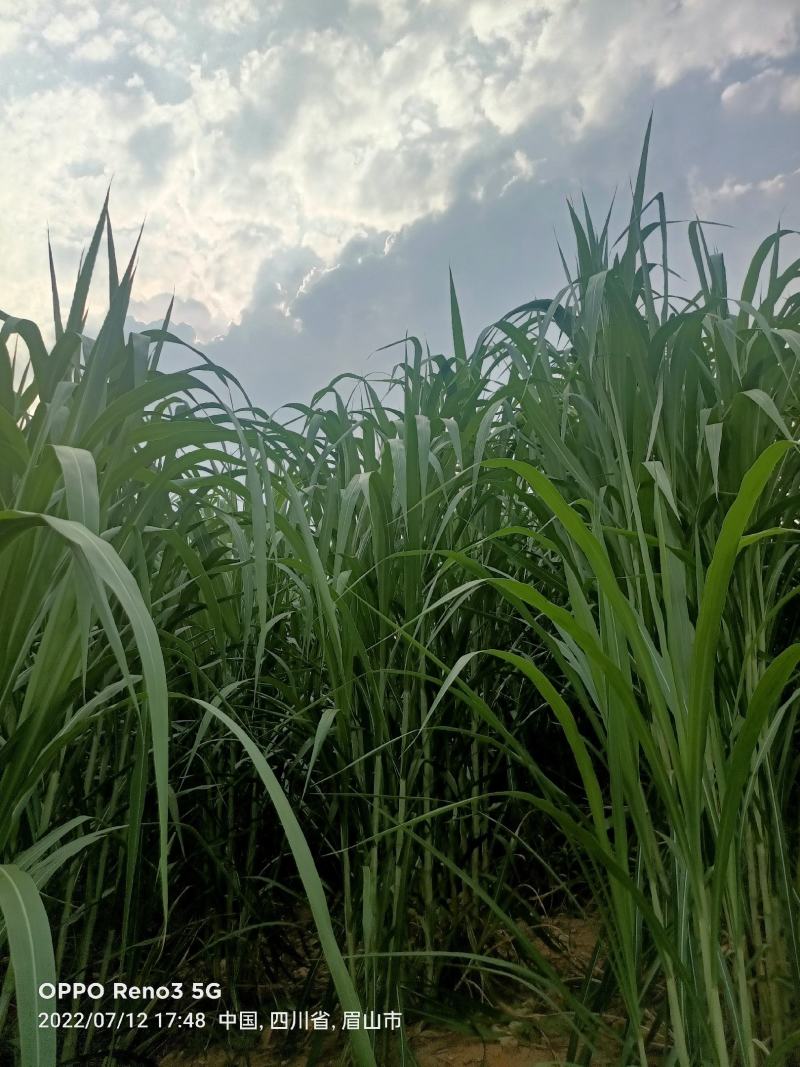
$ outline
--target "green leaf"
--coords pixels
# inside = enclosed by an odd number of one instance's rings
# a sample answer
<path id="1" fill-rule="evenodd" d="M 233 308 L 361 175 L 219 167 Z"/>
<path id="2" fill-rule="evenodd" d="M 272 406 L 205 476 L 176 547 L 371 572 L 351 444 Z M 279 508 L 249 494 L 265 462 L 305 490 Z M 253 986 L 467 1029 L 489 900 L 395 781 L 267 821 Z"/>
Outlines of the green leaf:
<path id="1" fill-rule="evenodd" d="M 52 942 L 47 916 L 39 893 L 31 876 L 13 864 L 0 865 L 0 907 L 5 923 L 9 944 L 16 993 L 21 1063 L 21 1067 L 56 1067 L 56 1028 L 39 1026 L 39 1012 L 52 1009 L 53 1002 L 45 1000 L 40 994 L 42 983 L 56 983 L 56 973 Z"/>

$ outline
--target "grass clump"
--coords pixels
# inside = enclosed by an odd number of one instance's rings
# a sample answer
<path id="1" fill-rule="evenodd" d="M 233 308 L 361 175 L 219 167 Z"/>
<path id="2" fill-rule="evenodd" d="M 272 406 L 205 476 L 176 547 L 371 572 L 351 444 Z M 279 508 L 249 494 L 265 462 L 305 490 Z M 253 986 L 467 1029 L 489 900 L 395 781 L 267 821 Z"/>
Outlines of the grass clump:
<path id="1" fill-rule="evenodd" d="M 0 337 L 0 695 L 0 896 L 11 960 L 0 1005 L 9 1032 L 13 998 L 23 1064 L 55 1063 L 55 1035 L 34 1025 L 42 979 L 152 978 L 197 970 L 225 984 L 228 1001 L 267 1008 L 286 970 L 303 969 L 307 1003 L 438 1019 L 517 997 L 566 1034 L 568 1062 L 587 1064 L 612 1050 L 618 1064 L 788 1065 L 800 1040 L 797 801 L 797 362 L 800 357 L 799 264 L 781 265 L 782 230 L 760 244 L 738 299 L 729 294 L 722 255 L 709 252 L 700 223 L 688 226 L 697 288 L 676 297 L 663 197 L 645 197 L 646 143 L 621 239 L 570 206 L 577 258 L 560 293 L 512 310 L 467 350 L 452 282 L 453 354 L 432 356 L 413 338 L 386 381 L 344 376 L 281 423 L 250 403 L 231 376 L 199 355 L 191 370 L 166 373 L 159 366 L 170 327 L 123 336 L 135 260 L 119 275 L 105 206 L 64 324 L 54 283 L 55 345 L 48 351 L 35 325 L 6 315 Z M 62 1058 L 156 1048 L 158 1036 L 92 1031 L 59 1034 Z M 109 254 L 109 312 L 95 340 L 83 334 L 89 280 L 104 236 Z M 594 944 L 576 970 L 563 962 L 548 920 L 557 912 L 585 920 Z M 350 1032 L 353 1063 L 384 1063 L 409 1047 L 407 1032 Z"/>

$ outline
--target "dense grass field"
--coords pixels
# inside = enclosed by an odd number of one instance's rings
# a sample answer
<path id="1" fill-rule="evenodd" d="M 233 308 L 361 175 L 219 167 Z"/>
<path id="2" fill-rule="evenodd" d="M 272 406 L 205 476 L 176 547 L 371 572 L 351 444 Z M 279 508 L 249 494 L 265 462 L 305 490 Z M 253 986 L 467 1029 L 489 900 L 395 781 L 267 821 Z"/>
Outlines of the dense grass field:
<path id="1" fill-rule="evenodd" d="M 758 247 L 740 293 L 728 292 L 723 256 L 708 249 L 703 226 L 668 224 L 663 197 L 645 195 L 646 144 L 625 228 L 616 242 L 583 205 L 568 207 L 574 235 L 562 291 L 512 310 L 467 347 L 451 283 L 452 352 L 432 355 L 413 337 L 400 343 L 390 376 L 343 376 L 279 422 L 250 402 L 230 373 L 191 350 L 192 370 L 165 372 L 171 327 L 124 336 L 136 255 L 119 271 L 105 205 L 67 308 L 53 276 L 53 347 L 33 323 L 2 313 L 0 355 L 0 957 L 5 962 L 0 1012 L 5 1061 L 26 1067 L 154 1061 L 168 1050 L 236 1041 L 215 1023 L 220 1010 L 402 1011 L 398 1030 L 349 1030 L 331 1049 L 320 1033 L 292 1047 L 310 1063 L 411 1064 L 421 1024 L 491 1035 L 509 1025 L 523 1050 L 550 1035 L 564 1063 L 777 1066 L 796 1062 L 800 1042 L 800 849 L 798 845 L 798 622 L 800 263 L 782 255 L 793 236 L 778 230 Z M 39 987 L 54 982 L 184 983 L 168 1010 L 206 1013 L 207 1025 L 184 1029 L 38 1026 L 40 1012 L 120 1010 L 110 998 L 44 1000 Z M 100 255 L 109 258 L 108 312 L 96 338 L 83 333 L 90 280 Z M 688 241 L 697 276 L 679 279 L 669 269 L 668 244 Z M 222 999 L 189 996 L 192 981 L 221 985 Z M 580 928 L 584 952 L 562 934 Z M 161 1003 L 136 1004 L 152 1020 Z"/>

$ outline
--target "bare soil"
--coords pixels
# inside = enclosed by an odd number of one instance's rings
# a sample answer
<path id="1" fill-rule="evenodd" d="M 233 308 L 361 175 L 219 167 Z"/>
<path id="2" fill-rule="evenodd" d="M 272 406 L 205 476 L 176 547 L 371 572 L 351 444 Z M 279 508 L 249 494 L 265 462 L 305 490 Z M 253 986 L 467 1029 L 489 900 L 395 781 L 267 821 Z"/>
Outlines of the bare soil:
<path id="1" fill-rule="evenodd" d="M 562 1067 L 567 1063 L 566 1056 L 569 1039 L 551 1018 L 533 1013 L 528 1005 L 502 1005 L 510 1018 L 517 1017 L 524 1025 L 494 1026 L 490 1038 L 483 1039 L 417 1023 L 409 1027 L 410 1043 L 420 1067 Z M 283 1047 L 282 1034 L 271 1034 L 266 1030 L 257 1048 L 237 1054 L 224 1049 L 210 1049 L 204 1052 L 173 1051 L 160 1061 L 160 1067 L 306 1067 L 305 1053 L 288 1054 Z M 590 959 L 597 937 L 596 924 L 584 918 L 559 916 L 549 929 L 550 936 L 561 946 L 558 952 L 541 947 L 545 955 L 551 955 L 563 973 L 582 974 Z M 337 1067 L 341 1062 L 341 1046 L 337 1045 L 319 1061 L 319 1067 Z M 519 1035 L 519 1029 L 524 1029 L 525 1037 Z"/>
<path id="2" fill-rule="evenodd" d="M 486 1042 L 440 1030 L 426 1032 L 411 1040 L 411 1044 L 420 1067 L 541 1067 L 565 1064 L 566 1043 L 524 1044 L 511 1037 L 502 1037 L 496 1042 Z M 267 1046 L 262 1049 L 249 1053 L 249 1060 L 243 1056 L 236 1058 L 220 1050 L 187 1056 L 174 1052 L 162 1060 L 161 1067 L 251 1067 L 305 1067 L 306 1057 L 302 1055 L 287 1060 Z M 319 1067 L 333 1067 L 337 1059 L 324 1059 Z"/>

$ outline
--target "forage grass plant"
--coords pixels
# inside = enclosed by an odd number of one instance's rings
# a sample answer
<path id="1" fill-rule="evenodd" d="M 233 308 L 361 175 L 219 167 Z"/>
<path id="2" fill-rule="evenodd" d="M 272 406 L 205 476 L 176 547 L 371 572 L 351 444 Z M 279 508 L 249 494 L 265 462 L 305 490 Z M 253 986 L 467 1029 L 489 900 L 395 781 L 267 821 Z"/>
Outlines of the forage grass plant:
<path id="1" fill-rule="evenodd" d="M 668 294 L 667 231 L 662 200 L 644 201 L 645 145 L 628 228 L 612 261 L 606 232 L 572 214 L 578 252 L 577 273 L 550 309 L 519 309 L 513 329 L 500 323 L 501 345 L 514 347 L 510 387 L 519 399 L 528 441 L 512 458 L 489 461 L 489 475 L 530 518 L 532 539 L 545 530 L 569 593 L 565 604 L 513 576 L 485 579 L 541 633 L 545 619 L 549 645 L 582 712 L 584 727 L 549 682 L 517 656 L 519 666 L 549 703 L 568 737 L 586 800 L 580 819 L 553 804 L 552 814 L 587 862 L 593 905 L 599 910 L 604 968 L 611 980 L 596 992 L 620 998 L 626 1009 L 622 1061 L 645 1063 L 653 1040 L 675 1064 L 785 1063 L 800 1041 L 797 852 L 790 814 L 796 801 L 796 667 L 800 654 L 794 623 L 797 454 L 798 262 L 780 270 L 781 230 L 760 245 L 737 301 L 728 294 L 722 257 L 708 253 L 699 224 L 689 226 L 700 290 L 678 305 Z M 644 248 L 648 236 L 661 242 L 660 261 L 652 262 Z"/>
<path id="2" fill-rule="evenodd" d="M 41 1067 L 56 1063 L 56 1032 L 37 1025 L 38 1012 L 49 1008 L 37 991 L 44 980 L 145 975 L 157 963 L 176 896 L 183 891 L 171 874 L 178 862 L 189 864 L 180 790 L 203 736 L 216 726 L 244 748 L 252 770 L 281 820 L 341 1003 L 357 1009 L 358 999 L 336 943 L 323 890 L 300 824 L 266 758 L 230 713 L 230 696 L 253 699 L 283 583 L 270 583 L 268 466 L 260 463 L 268 433 L 254 430 L 212 386 L 192 373 L 164 374 L 157 369 L 164 341 L 176 339 L 165 329 L 124 339 L 123 329 L 134 272 L 134 257 L 120 278 L 106 203 L 81 269 L 66 323 L 53 279 L 55 343 L 49 353 L 35 324 L 6 315 L 0 335 L 0 431 L 3 453 L 0 525 L 0 718 L 2 734 L 0 753 L 0 897 L 12 967 L 6 970 L 0 1008 L 4 1020 L 15 993 L 21 1063 Z M 109 257 L 109 312 L 94 340 L 82 333 L 91 274 L 104 235 Z M 106 1036 L 67 1031 L 61 1055 L 67 1060 Z M 358 1062 L 375 1063 L 366 1037 L 355 1035 L 352 1046 Z M 170 760 L 171 733 L 186 741 L 183 765 Z M 224 392 L 231 377 L 213 367 L 215 384 Z M 55 950 L 41 895 L 48 899 Z"/>
<path id="3" fill-rule="evenodd" d="M 84 260 L 65 321 L 52 271 L 55 344 L 48 350 L 36 325 L 4 314 L 0 341 L 0 894 L 8 968 L 0 997 L 0 1024 L 24 1067 L 157 1049 L 158 1034 L 65 1032 L 37 1028 L 40 981 L 194 976 L 221 981 L 231 1005 L 392 1010 L 437 1021 L 517 1001 L 520 1014 L 556 1020 L 570 1064 L 788 1065 L 800 1043 L 797 794 L 797 362 L 800 357 L 799 261 L 784 266 L 780 255 L 791 235 L 779 230 L 761 244 L 737 298 L 698 221 L 687 228 L 697 281 L 678 281 L 669 268 L 665 200 L 645 195 L 647 140 L 621 239 L 570 205 L 576 258 L 558 295 L 514 309 L 467 347 L 451 278 L 452 355 L 432 354 L 411 338 L 385 381 L 345 374 L 279 422 L 251 403 L 231 375 L 198 353 L 190 371 L 165 371 L 170 312 L 161 329 L 123 335 L 136 252 L 120 277 L 106 204 Z M 352 1031 L 348 1057 L 357 1065 L 415 1062 L 408 1031 Z M 583 918 L 596 943 L 579 979 L 550 933 L 556 912 Z M 96 339 L 84 334 L 89 281 L 104 239 L 109 263 L 109 310 Z M 304 1003 L 280 1003 L 282 982 Z"/>

